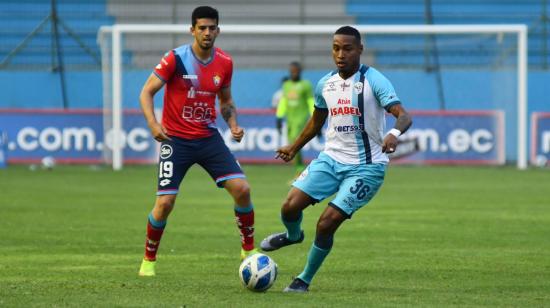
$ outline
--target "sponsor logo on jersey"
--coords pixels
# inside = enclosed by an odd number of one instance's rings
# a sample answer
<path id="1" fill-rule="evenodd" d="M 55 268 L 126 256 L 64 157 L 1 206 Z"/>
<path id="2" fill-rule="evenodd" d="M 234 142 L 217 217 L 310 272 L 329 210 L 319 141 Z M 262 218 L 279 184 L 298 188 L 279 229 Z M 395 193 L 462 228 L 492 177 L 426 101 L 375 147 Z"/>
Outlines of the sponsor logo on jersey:
<path id="1" fill-rule="evenodd" d="M 190 98 L 195 98 L 196 96 L 195 88 L 193 87 L 192 87 L 188 90 L 188 94 L 187 97 Z"/>
<path id="2" fill-rule="evenodd" d="M 328 88 L 325 87 L 324 91 L 329 92 L 337 91 L 336 90 L 336 86 L 334 82 L 329 82 L 328 84 Z"/>
<path id="3" fill-rule="evenodd" d="M 198 79 L 198 76 L 196 75 L 182 75 L 182 78 L 185 79 Z"/>
<path id="4" fill-rule="evenodd" d="M 221 77 L 220 76 L 216 74 L 216 75 L 213 76 L 213 81 L 215 85 L 215 86 L 219 86 L 221 81 Z"/>
<path id="5" fill-rule="evenodd" d="M 342 89 L 343 92 L 344 90 L 345 92 L 346 88 L 350 87 L 350 84 L 347 84 L 344 82 L 340 85 Z"/>
<path id="6" fill-rule="evenodd" d="M 164 180 L 160 181 L 160 186 L 164 187 L 165 186 L 171 183 L 171 180 L 169 179 L 162 179 Z"/>
<path id="7" fill-rule="evenodd" d="M 162 64 L 159 63 L 155 68 L 158 70 L 162 69 Z"/>
<path id="8" fill-rule="evenodd" d="M 290 100 L 295 100 L 299 99 L 299 92 L 294 89 L 289 91 L 288 91 L 287 95 L 287 99 Z"/>
<path id="9" fill-rule="evenodd" d="M 355 94 L 359 94 L 362 93 L 363 89 L 363 83 L 361 82 L 356 82 L 354 85 L 354 90 Z"/>
<path id="10" fill-rule="evenodd" d="M 201 102 L 197 102 L 190 106 L 184 106 L 182 113 L 182 118 L 189 121 L 196 122 L 210 121 L 215 113 L 215 109 L 209 107 L 208 103 Z"/>
<path id="11" fill-rule="evenodd" d="M 364 125 L 362 124 L 358 125 L 349 125 L 335 126 L 334 129 L 335 131 L 341 133 L 339 132 L 347 133 L 360 132 L 364 130 Z"/>
<path id="12" fill-rule="evenodd" d="M 348 115 L 357 116 L 361 116 L 361 114 L 359 108 L 351 106 L 349 106 L 344 107 L 338 107 L 330 108 L 330 115 L 333 116 L 341 116 Z"/>
<path id="13" fill-rule="evenodd" d="M 351 100 L 346 98 L 339 98 L 337 104 L 340 105 L 346 105 L 351 104 Z"/>
<path id="14" fill-rule="evenodd" d="M 196 90 L 196 95 L 201 96 L 215 96 L 216 94 L 215 92 L 203 91 Z"/>
<path id="15" fill-rule="evenodd" d="M 166 159 L 171 157 L 173 152 L 173 150 L 171 146 L 167 144 L 163 144 L 161 147 L 160 151 L 160 155 L 161 159 Z"/>

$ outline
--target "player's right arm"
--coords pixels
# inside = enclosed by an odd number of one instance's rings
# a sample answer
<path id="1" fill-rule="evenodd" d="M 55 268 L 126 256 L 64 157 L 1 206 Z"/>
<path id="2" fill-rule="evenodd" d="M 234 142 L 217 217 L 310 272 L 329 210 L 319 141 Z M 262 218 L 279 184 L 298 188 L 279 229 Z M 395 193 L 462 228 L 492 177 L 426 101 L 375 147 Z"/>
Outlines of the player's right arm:
<path id="1" fill-rule="evenodd" d="M 140 102 L 141 108 L 151 132 L 151 133 L 155 140 L 161 142 L 165 140 L 170 140 L 167 134 L 167 130 L 157 121 L 154 111 L 154 95 L 164 86 L 164 82 L 158 77 L 154 73 L 149 76 L 142 89 L 140 96 Z"/>
<path id="2" fill-rule="evenodd" d="M 328 116 L 328 109 L 324 108 L 315 108 L 314 112 L 308 121 L 304 129 L 294 143 L 291 145 L 284 146 L 277 150 L 276 158 L 280 158 L 287 162 L 291 161 L 299 150 L 304 146 L 320 132 Z"/>
<path id="3" fill-rule="evenodd" d="M 156 119 L 154 111 L 154 96 L 164 85 L 169 80 L 170 80 L 175 71 L 176 63 L 174 53 L 171 51 L 166 53 L 147 80 L 142 89 L 140 96 L 140 104 L 148 125 L 155 140 L 161 142 L 165 140 L 170 140 L 167 134 L 167 130 Z"/>

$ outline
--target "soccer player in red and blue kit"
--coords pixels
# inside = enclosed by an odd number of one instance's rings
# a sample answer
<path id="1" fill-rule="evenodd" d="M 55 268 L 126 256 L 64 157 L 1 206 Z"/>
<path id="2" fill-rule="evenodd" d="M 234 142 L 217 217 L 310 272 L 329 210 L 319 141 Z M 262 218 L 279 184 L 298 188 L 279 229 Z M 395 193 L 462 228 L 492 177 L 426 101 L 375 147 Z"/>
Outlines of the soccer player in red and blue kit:
<path id="1" fill-rule="evenodd" d="M 142 110 L 154 138 L 161 143 L 159 165 L 157 198 L 153 209 L 148 217 L 145 255 L 139 272 L 140 276 L 154 276 L 156 256 L 167 219 L 174 206 L 180 184 L 187 170 L 194 164 L 198 164 L 206 170 L 219 187 L 225 188 L 234 199 L 236 220 L 241 236 L 241 259 L 258 251 L 254 248 L 254 212 L 250 197 L 250 188 L 244 174 L 236 160 L 225 144 L 215 125 L 216 113 L 215 101 L 218 96 L 221 114 L 229 127 L 234 140 L 239 141 L 244 137 L 244 131 L 237 123 L 236 110 L 231 93 L 231 82 L 233 66 L 231 57 L 219 48 L 214 47 L 215 40 L 220 31 L 218 26 L 219 16 L 216 9 L 206 6 L 200 6 L 193 10 L 191 32 L 194 38 L 193 43 L 181 46 L 165 54 L 143 87 L 140 97 Z M 162 123 L 158 122 L 154 114 L 153 97 L 164 85 L 165 89 Z"/>

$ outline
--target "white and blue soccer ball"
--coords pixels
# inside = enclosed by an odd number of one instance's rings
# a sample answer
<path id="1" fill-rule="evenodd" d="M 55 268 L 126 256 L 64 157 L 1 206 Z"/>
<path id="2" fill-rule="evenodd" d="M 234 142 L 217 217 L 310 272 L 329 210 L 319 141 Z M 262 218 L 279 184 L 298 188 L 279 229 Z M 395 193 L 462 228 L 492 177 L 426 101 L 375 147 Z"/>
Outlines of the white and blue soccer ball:
<path id="1" fill-rule="evenodd" d="M 265 291 L 271 287 L 276 279 L 278 270 L 277 264 L 268 255 L 257 253 L 246 258 L 240 265 L 239 272 L 240 279 L 244 286 L 250 290 L 259 292 L 261 291 Z"/>
<path id="2" fill-rule="evenodd" d="M 548 159 L 543 155 L 537 155 L 535 161 L 535 165 L 542 168 L 547 166 L 548 164 Z"/>
<path id="3" fill-rule="evenodd" d="M 55 159 L 51 156 L 46 156 L 42 158 L 41 163 L 42 168 L 45 169 L 50 170 L 54 168 L 56 164 L 56 163 Z"/>

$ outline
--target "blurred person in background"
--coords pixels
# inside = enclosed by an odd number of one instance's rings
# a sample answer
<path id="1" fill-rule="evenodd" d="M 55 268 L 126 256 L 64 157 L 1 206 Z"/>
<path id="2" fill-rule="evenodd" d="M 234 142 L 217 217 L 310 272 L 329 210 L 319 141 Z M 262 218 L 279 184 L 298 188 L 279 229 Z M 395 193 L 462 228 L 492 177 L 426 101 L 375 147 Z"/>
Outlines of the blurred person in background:
<path id="1" fill-rule="evenodd" d="M 271 106 L 274 110 L 276 110 L 283 95 L 283 90 L 282 86 L 289 78 L 286 76 L 284 76 L 281 81 L 281 87 L 272 95 Z"/>
<path id="2" fill-rule="evenodd" d="M 288 142 L 293 143 L 305 126 L 309 118 L 313 111 L 313 88 L 310 82 L 301 78 L 302 68 L 300 62 L 291 62 L 289 66 L 289 80 L 285 81 L 282 86 L 282 96 L 278 104 L 276 114 L 276 125 L 280 135 L 282 132 L 283 121 L 286 121 Z M 294 162 L 297 174 L 303 171 L 304 167 L 302 154 L 299 150 L 294 157 Z"/>

